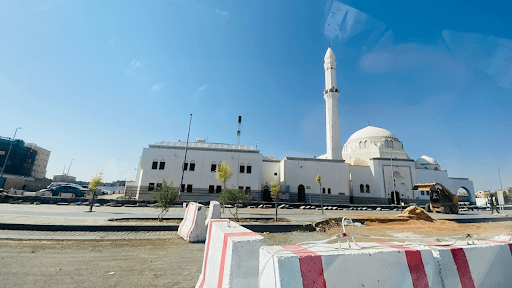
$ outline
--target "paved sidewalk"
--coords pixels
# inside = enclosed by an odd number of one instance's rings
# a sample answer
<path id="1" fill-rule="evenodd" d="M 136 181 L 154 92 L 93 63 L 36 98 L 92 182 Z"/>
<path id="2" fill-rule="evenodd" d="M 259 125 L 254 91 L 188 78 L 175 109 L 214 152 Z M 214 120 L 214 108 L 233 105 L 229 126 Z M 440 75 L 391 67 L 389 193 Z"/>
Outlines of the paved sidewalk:
<path id="1" fill-rule="evenodd" d="M 38 231 L 16 230 L 0 230 L 0 239 L 4 240 L 7 239 L 11 240 L 15 239 L 26 240 L 121 240 L 144 239 L 178 239 L 179 237 L 175 231 L 144 231 L 108 232 L 101 231 L 99 232 L 65 231 Z"/>

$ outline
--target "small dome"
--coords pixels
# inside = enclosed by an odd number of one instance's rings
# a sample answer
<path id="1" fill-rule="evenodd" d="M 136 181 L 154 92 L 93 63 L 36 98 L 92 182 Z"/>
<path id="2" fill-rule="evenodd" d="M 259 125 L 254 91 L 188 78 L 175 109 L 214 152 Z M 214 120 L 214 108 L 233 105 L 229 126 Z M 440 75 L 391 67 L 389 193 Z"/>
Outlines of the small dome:
<path id="1" fill-rule="evenodd" d="M 358 139 L 365 138 L 373 137 L 388 138 L 393 138 L 397 140 L 398 140 L 391 132 L 385 129 L 371 126 L 368 126 L 364 128 L 357 131 L 353 134 L 351 135 L 347 141 L 347 142 Z"/>
<path id="2" fill-rule="evenodd" d="M 335 57 L 334 53 L 330 47 L 329 47 L 325 55 L 324 60 L 333 59 L 335 59 Z"/>
<path id="3" fill-rule="evenodd" d="M 415 161 L 416 167 L 416 168 L 421 169 L 427 169 L 440 170 L 440 166 L 435 159 L 425 155 L 424 155 L 420 157 Z"/>

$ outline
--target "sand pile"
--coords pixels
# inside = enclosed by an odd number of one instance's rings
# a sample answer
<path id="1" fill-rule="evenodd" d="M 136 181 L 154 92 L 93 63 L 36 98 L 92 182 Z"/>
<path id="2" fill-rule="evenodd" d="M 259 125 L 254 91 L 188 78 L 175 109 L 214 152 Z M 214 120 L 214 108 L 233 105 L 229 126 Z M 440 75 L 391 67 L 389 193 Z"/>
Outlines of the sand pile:
<path id="1" fill-rule="evenodd" d="M 400 214 L 397 215 L 397 217 L 405 217 L 409 219 L 420 220 L 422 220 L 432 222 L 434 221 L 425 211 L 424 209 L 415 206 L 411 206 L 406 209 Z"/>

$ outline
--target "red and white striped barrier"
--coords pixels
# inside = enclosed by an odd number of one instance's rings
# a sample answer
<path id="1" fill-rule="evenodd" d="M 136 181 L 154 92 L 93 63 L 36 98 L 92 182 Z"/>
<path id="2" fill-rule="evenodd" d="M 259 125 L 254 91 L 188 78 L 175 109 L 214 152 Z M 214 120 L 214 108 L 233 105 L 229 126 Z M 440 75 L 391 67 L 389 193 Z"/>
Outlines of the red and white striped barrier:
<path id="1" fill-rule="evenodd" d="M 178 229 L 178 234 L 188 242 L 201 242 L 205 241 L 206 237 L 206 228 L 205 224 L 206 216 L 206 208 L 202 205 L 194 202 L 190 202 L 187 207 L 183 220 Z"/>
<path id="2" fill-rule="evenodd" d="M 260 251 L 260 271 L 261 275 L 259 287 L 305 287 L 313 287 L 317 288 L 330 287 L 442 287 L 438 265 L 430 249 L 423 246 L 403 246 L 398 243 L 362 243 L 358 244 L 364 249 L 349 249 L 348 244 L 322 244 L 305 250 L 301 245 L 275 246 L 263 246 Z"/>
<path id="3" fill-rule="evenodd" d="M 215 201 L 210 201 L 210 205 L 209 206 L 207 220 L 206 218 L 205 224 L 207 227 L 210 220 L 215 219 L 220 219 L 221 217 L 221 207 L 219 202 Z"/>
<path id="4" fill-rule="evenodd" d="M 231 287 L 235 288 L 242 287 L 257 287 L 258 283 L 258 269 L 259 251 L 261 247 L 265 245 L 265 239 L 256 233 L 226 219 L 212 219 L 209 223 L 201 275 L 196 285 L 196 288 L 211 287 Z"/>
<path id="5" fill-rule="evenodd" d="M 506 233 L 508 234 L 503 234 L 495 237 L 491 240 L 503 241 L 508 242 L 512 242 L 512 233 Z"/>
<path id="6" fill-rule="evenodd" d="M 444 283 L 444 287 L 460 287 L 464 288 L 475 287 L 510 287 L 512 282 L 512 254 L 512 243 L 496 240 L 485 240 L 481 241 L 477 241 L 478 244 L 469 245 L 466 241 L 458 241 L 453 245 L 444 245 L 429 243 L 435 255 L 438 260 L 442 279 Z"/>

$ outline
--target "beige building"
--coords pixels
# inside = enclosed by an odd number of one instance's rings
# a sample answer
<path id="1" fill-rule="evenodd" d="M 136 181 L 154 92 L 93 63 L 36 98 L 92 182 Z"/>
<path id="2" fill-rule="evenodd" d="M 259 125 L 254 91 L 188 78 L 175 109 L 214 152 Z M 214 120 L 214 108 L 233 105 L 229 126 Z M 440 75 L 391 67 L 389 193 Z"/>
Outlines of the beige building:
<path id="1" fill-rule="evenodd" d="M 31 143 L 26 143 L 25 146 L 37 151 L 37 153 L 32 170 L 31 175 L 32 177 L 37 178 L 44 178 L 46 177 L 47 167 L 50 155 L 51 152 L 48 150 L 38 146 L 37 144 Z"/>

